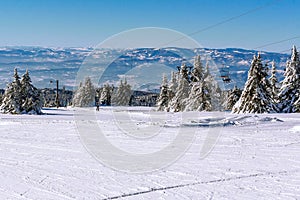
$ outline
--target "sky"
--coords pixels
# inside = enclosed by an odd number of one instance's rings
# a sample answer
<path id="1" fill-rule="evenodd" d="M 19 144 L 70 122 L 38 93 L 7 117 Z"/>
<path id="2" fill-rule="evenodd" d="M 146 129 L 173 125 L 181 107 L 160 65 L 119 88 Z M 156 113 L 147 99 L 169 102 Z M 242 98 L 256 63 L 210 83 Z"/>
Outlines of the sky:
<path id="1" fill-rule="evenodd" d="M 67 0 L 0 0 L 0 46 L 36 46 L 59 47 L 92 47 L 113 35 L 130 29 L 146 27 L 156 27 L 172 29 L 192 37 L 204 47 L 211 48 L 226 48 L 231 47 L 280 52 L 289 51 L 293 44 L 300 46 L 300 0 L 253 0 L 249 1 L 239 0 L 135 0 Z M 294 37 L 299 37 L 281 43 L 270 45 L 266 45 Z"/>

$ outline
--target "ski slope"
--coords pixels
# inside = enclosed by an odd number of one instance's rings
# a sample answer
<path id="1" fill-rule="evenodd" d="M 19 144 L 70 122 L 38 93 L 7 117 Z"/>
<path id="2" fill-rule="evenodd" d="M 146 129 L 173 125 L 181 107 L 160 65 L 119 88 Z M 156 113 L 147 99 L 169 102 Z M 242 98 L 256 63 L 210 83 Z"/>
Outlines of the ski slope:
<path id="1" fill-rule="evenodd" d="M 145 154 L 157 151 L 170 143 L 175 137 L 179 129 L 188 134 L 196 133 L 189 147 L 179 159 L 167 166 L 150 172 L 138 173 L 123 172 L 118 170 L 114 170 L 95 159 L 84 146 L 78 132 L 74 116 L 76 112 L 73 108 L 49 109 L 42 111 L 48 115 L 37 116 L 31 115 L 8 115 L 0 114 L 0 199 L 115 199 L 300 199 L 300 114 L 235 115 L 227 113 L 192 112 L 188 113 L 171 113 L 155 112 L 153 108 L 132 107 L 134 108 L 118 107 L 114 108 L 106 107 L 97 112 L 91 110 L 96 116 L 98 125 L 112 144 L 126 151 Z M 210 133 L 218 133 L 213 148 L 207 156 L 201 157 L 201 150 Z M 155 134 L 150 131 L 155 129 Z"/>

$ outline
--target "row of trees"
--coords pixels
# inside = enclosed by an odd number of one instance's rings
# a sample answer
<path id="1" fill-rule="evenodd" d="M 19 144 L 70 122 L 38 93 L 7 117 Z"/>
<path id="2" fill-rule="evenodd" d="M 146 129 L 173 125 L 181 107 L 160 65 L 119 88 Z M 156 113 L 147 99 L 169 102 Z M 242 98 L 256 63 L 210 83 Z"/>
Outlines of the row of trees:
<path id="1" fill-rule="evenodd" d="M 131 86 L 130 86 L 125 78 L 124 82 L 121 80 L 119 85 L 117 89 L 115 90 L 114 86 L 110 86 L 109 84 L 105 84 L 102 88 L 98 88 L 96 89 L 91 80 L 90 77 L 86 77 L 86 78 L 83 84 L 81 82 L 78 88 L 75 92 L 73 98 L 73 106 L 78 107 L 85 107 L 94 106 L 96 102 L 97 103 L 101 105 L 105 105 L 128 106 L 130 103 L 130 101 L 132 94 Z"/>
<path id="2" fill-rule="evenodd" d="M 272 62 L 271 75 L 268 75 L 269 70 L 267 64 L 263 64 L 260 54 L 254 56 L 248 73 L 248 77 L 243 90 L 234 87 L 230 92 L 221 91 L 217 83 L 211 75 L 208 66 L 204 70 L 200 60 L 200 56 L 196 56 L 193 71 L 189 74 L 187 67 L 183 64 L 177 74 L 173 72 L 170 83 L 164 74 L 157 106 L 159 111 L 172 111 L 176 112 L 183 111 L 199 111 L 230 110 L 234 113 L 272 113 L 276 112 L 289 113 L 300 112 L 300 63 L 299 54 L 293 45 L 291 58 L 287 62 L 283 81 L 279 83 L 276 76 L 276 70 L 275 61 Z"/>
<path id="3" fill-rule="evenodd" d="M 279 85 L 276 76 L 276 69 L 274 61 L 272 67 L 272 73 L 270 78 L 268 80 L 267 67 L 262 64 L 261 58 L 260 54 L 259 54 L 253 58 L 250 69 L 248 73 L 248 78 L 243 91 L 239 100 L 233 107 L 233 113 L 269 113 L 274 112 L 291 113 L 300 112 L 300 63 L 299 54 L 297 51 L 296 46 L 293 46 L 291 58 L 287 61 L 286 68 L 284 75 L 284 79 Z"/>
<path id="4" fill-rule="evenodd" d="M 41 111 L 43 103 L 42 97 L 41 97 L 40 93 L 36 87 L 32 85 L 28 70 L 26 70 L 25 75 L 24 73 L 21 79 L 18 74 L 17 69 L 15 69 L 14 72 L 14 80 L 10 83 L 8 84 L 2 99 L 0 108 L 3 113 L 20 114 L 41 114 L 42 112 Z"/>
<path id="5" fill-rule="evenodd" d="M 184 64 L 181 66 L 178 73 L 172 72 L 171 80 L 168 84 L 167 78 L 164 74 L 163 79 L 161 86 L 161 91 L 157 103 L 159 111 L 171 111 L 175 112 L 184 111 L 205 111 L 222 110 L 223 104 L 224 94 L 220 89 L 218 84 L 210 73 L 208 63 L 205 69 L 204 68 L 199 55 L 195 57 L 194 66 L 193 70 L 189 73 L 188 67 Z"/>

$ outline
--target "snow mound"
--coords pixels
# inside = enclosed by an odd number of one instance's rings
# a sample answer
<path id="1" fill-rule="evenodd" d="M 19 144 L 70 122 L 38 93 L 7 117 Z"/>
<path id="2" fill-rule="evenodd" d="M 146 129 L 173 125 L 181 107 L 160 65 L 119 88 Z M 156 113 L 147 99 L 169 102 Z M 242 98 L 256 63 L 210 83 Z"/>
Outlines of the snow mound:
<path id="1" fill-rule="evenodd" d="M 232 120 L 234 123 L 234 125 L 251 125 L 264 123 L 269 122 L 282 122 L 284 121 L 275 117 L 264 117 L 256 115 L 253 116 L 246 116 L 238 117 L 234 117 L 229 120 Z"/>
<path id="2" fill-rule="evenodd" d="M 190 122 L 186 122 L 179 124 L 176 125 L 172 124 L 165 124 L 164 127 L 219 127 L 234 126 L 238 126 L 255 125 L 263 123 L 283 122 L 284 121 L 275 117 L 263 117 L 255 115 L 256 116 L 243 116 L 227 117 L 211 118 L 207 118 L 196 120 L 191 120 Z"/>
<path id="3" fill-rule="evenodd" d="M 225 126 L 234 125 L 236 124 L 232 121 L 228 119 L 224 118 L 209 118 L 207 119 L 202 119 L 197 121 L 193 120 L 189 123 L 185 123 L 181 125 L 184 126 L 191 126 L 208 127 L 214 127 Z"/>

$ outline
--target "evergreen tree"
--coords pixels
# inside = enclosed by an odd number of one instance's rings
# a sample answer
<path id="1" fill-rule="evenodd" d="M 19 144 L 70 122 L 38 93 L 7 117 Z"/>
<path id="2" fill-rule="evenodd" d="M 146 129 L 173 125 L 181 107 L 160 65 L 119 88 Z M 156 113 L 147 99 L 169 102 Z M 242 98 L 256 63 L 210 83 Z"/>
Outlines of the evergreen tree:
<path id="1" fill-rule="evenodd" d="M 113 99 L 114 100 L 114 104 L 120 106 L 128 106 L 130 105 L 130 101 L 132 96 L 131 86 L 128 84 L 126 78 L 123 84 L 123 82 L 121 79 L 120 84 L 115 95 Z"/>
<path id="2" fill-rule="evenodd" d="M 73 106 L 78 107 L 89 107 L 94 105 L 95 103 L 95 89 L 90 78 L 91 77 L 86 77 L 84 84 L 80 83 L 79 87 L 78 88 L 75 92 L 73 99 Z"/>
<path id="3" fill-rule="evenodd" d="M 185 79 L 186 79 L 187 82 L 190 82 L 189 71 L 185 63 L 184 62 L 180 68 L 180 76 Z"/>
<path id="4" fill-rule="evenodd" d="M 282 85 L 280 89 L 280 91 L 278 95 L 279 103 L 279 108 L 281 112 L 288 113 L 296 112 L 295 104 L 300 95 L 300 65 L 299 56 L 297 50 L 295 46 L 293 46 L 292 52 L 291 59 L 287 62 L 286 69 L 284 76 L 285 76 L 284 80 L 282 81 Z"/>
<path id="5" fill-rule="evenodd" d="M 104 105 L 110 106 L 111 104 L 111 100 L 112 92 L 113 88 L 110 86 L 108 85 L 110 84 L 105 84 L 101 91 L 100 98 L 100 102 L 103 106 Z"/>
<path id="6" fill-rule="evenodd" d="M 168 88 L 168 83 L 166 75 L 164 73 L 163 78 L 163 80 L 162 81 L 160 93 L 159 97 L 157 101 L 158 109 L 158 111 L 163 111 L 167 110 L 169 101 Z"/>
<path id="7" fill-rule="evenodd" d="M 272 99 L 276 101 L 278 100 L 278 95 L 279 91 L 278 82 L 276 74 L 277 72 L 275 63 L 273 60 L 272 64 L 271 75 L 269 79 L 270 84 L 271 88 Z"/>
<path id="8" fill-rule="evenodd" d="M 232 112 L 235 113 L 267 113 L 274 112 L 276 109 L 272 96 L 270 88 L 270 84 L 267 78 L 267 71 L 266 67 L 262 65 L 260 54 L 258 56 L 254 56 L 250 69 L 248 73 L 248 78 L 245 84 L 244 89 L 238 102 L 234 106 Z"/>
<path id="9" fill-rule="evenodd" d="M 21 101 L 22 112 L 26 113 L 35 114 L 39 114 L 43 113 L 41 111 L 43 104 L 42 96 L 36 87 L 32 85 L 28 70 L 27 69 L 25 73 L 22 77 L 21 82 L 21 87 L 22 103 Z"/>
<path id="10" fill-rule="evenodd" d="M 194 65 L 194 69 L 192 70 L 191 77 L 191 90 L 188 99 L 184 100 L 186 104 L 185 111 L 211 111 L 212 109 L 210 94 L 210 90 L 209 90 L 207 82 L 204 79 L 204 72 L 200 57 L 199 55 L 195 57 Z"/>
<path id="11" fill-rule="evenodd" d="M 179 78 L 179 82 L 175 96 L 174 96 L 169 105 L 168 111 L 169 110 L 175 112 L 184 111 L 186 105 L 185 104 L 185 99 L 189 97 L 190 89 L 189 81 L 188 72 L 187 68 L 185 64 L 183 64 L 180 69 Z"/>
<path id="12" fill-rule="evenodd" d="M 300 111 L 300 97 L 299 95 L 296 101 L 293 106 L 294 106 L 293 112 L 295 112 L 299 113 Z M 298 94 L 300 94 L 300 91 L 298 91 Z"/>
<path id="13" fill-rule="evenodd" d="M 192 70 L 191 77 L 191 81 L 194 82 L 199 82 L 203 80 L 204 74 L 204 70 L 202 64 L 200 55 L 198 55 L 195 57 L 194 64 L 194 69 Z"/>
<path id="14" fill-rule="evenodd" d="M 191 92 L 188 99 L 186 99 L 186 102 L 187 104 L 185 108 L 185 111 L 211 111 L 212 109 L 211 98 L 210 94 L 210 90 L 206 81 L 202 81 L 200 82 L 194 82 L 194 84 L 192 86 Z"/>
<path id="15" fill-rule="evenodd" d="M 204 80 L 211 76 L 209 68 L 209 63 L 207 62 L 205 67 L 204 78 L 203 76 Z"/>
<path id="16" fill-rule="evenodd" d="M 171 79 L 169 84 L 168 85 L 168 98 L 169 102 L 173 99 L 176 93 L 178 85 L 177 81 L 178 81 L 177 79 L 176 72 L 172 71 L 171 74 Z"/>
<path id="17" fill-rule="evenodd" d="M 231 90 L 230 90 L 226 103 L 226 110 L 232 110 L 233 107 L 239 99 L 242 93 L 242 90 L 238 88 L 236 86 Z"/>
<path id="18" fill-rule="evenodd" d="M 34 87 L 31 83 L 31 81 L 28 70 L 26 70 L 26 72 L 22 77 L 22 78 L 21 82 L 16 68 L 14 71 L 14 80 L 10 83 L 8 84 L 4 94 L 1 109 L 4 113 L 19 114 L 39 114 L 43 113 L 41 111 L 43 103 L 42 98 L 38 89 Z"/>
<path id="19" fill-rule="evenodd" d="M 84 90 L 84 92 L 83 105 L 88 106 L 94 106 L 95 104 L 94 99 L 95 101 L 95 87 L 94 87 L 92 82 L 90 78 L 91 77 L 87 77 L 85 81 Z"/>
<path id="20" fill-rule="evenodd" d="M 74 92 L 73 98 L 72 101 L 72 106 L 77 107 L 81 107 L 81 101 L 84 89 L 82 82 L 81 81 L 78 87 Z"/>
<path id="21" fill-rule="evenodd" d="M 207 96 L 209 96 L 210 101 L 211 105 L 211 110 L 218 111 L 222 110 L 222 102 L 221 100 L 222 92 L 220 88 L 218 83 L 211 74 L 209 69 L 209 65 L 207 62 L 206 67 L 206 68 L 204 76 L 205 87 L 207 91 L 206 97 Z"/>
<path id="22" fill-rule="evenodd" d="M 203 81 L 201 84 L 200 90 L 199 94 L 200 93 L 199 97 L 200 101 L 201 102 L 196 111 L 211 111 L 213 110 L 212 99 L 210 94 L 210 90 L 209 86 L 206 81 Z"/>
<path id="23" fill-rule="evenodd" d="M 8 84 L 4 94 L 2 103 L 1 108 L 1 109 L 3 112 L 4 113 L 19 114 L 22 112 L 21 103 L 22 105 L 21 92 L 21 85 L 20 78 L 18 74 L 16 67 L 14 70 L 14 80 L 10 83 Z"/>

